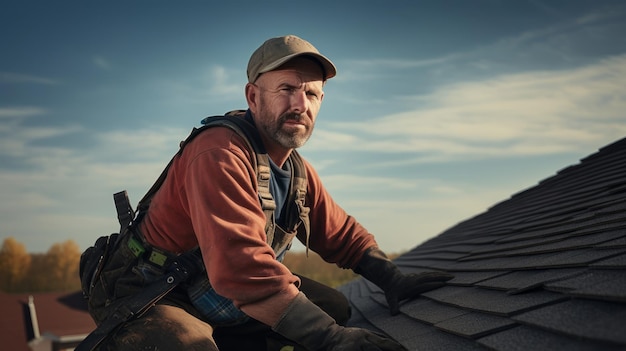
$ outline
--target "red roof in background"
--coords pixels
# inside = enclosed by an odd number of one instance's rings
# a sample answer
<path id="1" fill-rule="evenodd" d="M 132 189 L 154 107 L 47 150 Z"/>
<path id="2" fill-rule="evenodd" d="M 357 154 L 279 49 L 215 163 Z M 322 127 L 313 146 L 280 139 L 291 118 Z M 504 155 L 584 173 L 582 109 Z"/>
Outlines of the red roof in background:
<path id="1" fill-rule="evenodd" d="M 86 302 L 82 297 L 81 292 L 67 293 L 7 294 L 0 292 L 0 330 L 0 338 L 3 349 L 14 351 L 30 351 L 27 343 L 34 338 L 28 305 L 29 296 L 33 296 L 40 334 L 49 333 L 60 337 L 65 336 L 87 334 L 95 328 L 95 324 L 87 312 Z"/>

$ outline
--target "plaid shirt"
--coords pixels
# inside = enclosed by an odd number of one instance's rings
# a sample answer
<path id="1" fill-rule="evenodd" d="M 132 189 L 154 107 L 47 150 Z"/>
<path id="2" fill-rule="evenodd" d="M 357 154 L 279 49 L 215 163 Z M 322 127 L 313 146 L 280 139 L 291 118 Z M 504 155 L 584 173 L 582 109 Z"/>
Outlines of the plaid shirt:
<path id="1" fill-rule="evenodd" d="M 216 293 L 210 284 L 209 279 L 205 276 L 199 279 L 192 285 L 188 289 L 188 295 L 192 303 L 204 318 L 203 319 L 212 326 L 231 326 L 241 324 L 249 320 L 249 317 L 234 305 L 232 300 L 226 298 Z"/>

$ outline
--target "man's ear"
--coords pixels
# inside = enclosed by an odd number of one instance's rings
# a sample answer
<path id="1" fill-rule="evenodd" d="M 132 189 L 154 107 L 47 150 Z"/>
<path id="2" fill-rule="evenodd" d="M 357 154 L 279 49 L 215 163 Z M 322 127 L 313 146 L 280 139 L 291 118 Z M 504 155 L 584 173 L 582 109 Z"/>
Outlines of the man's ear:
<path id="1" fill-rule="evenodd" d="M 247 83 L 245 87 L 245 95 L 247 102 L 248 106 L 253 113 L 255 113 L 257 109 L 257 104 L 258 94 L 259 92 L 257 86 L 251 83 Z"/>

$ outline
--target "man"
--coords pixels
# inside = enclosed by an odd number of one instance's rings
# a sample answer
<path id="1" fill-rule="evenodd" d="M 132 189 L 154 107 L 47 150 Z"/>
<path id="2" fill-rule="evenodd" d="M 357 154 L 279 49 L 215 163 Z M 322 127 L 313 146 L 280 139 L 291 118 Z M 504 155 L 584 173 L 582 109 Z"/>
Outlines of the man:
<path id="1" fill-rule="evenodd" d="M 247 68 L 248 80 L 244 93 L 249 107 L 242 118 L 255 126 L 263 150 L 252 150 L 245 137 L 229 128 L 211 127 L 190 141 L 174 159 L 163 183 L 152 199 L 149 207 L 107 264 L 90 304 L 90 311 L 98 323 L 107 318 L 113 307 L 123 305 L 125 299 L 162 272 L 144 256 L 144 247 L 167 257 L 200 247 L 206 273 L 192 278 L 191 282 L 174 290 L 142 316 L 127 323 L 107 340 L 107 348 L 118 350 L 217 350 L 279 349 L 288 344 L 283 350 L 405 350 L 394 341 L 366 330 L 341 326 L 349 317 L 349 305 L 343 296 L 334 290 L 290 272 L 281 261 L 293 238 L 297 237 L 327 261 L 354 270 L 384 290 L 392 313 L 397 313 L 399 301 L 443 285 L 451 275 L 433 272 L 420 275 L 403 275 L 378 247 L 373 236 L 335 203 L 326 191 L 313 167 L 294 151 L 310 138 L 324 96 L 323 87 L 336 73 L 335 65 L 307 41 L 291 35 L 267 40 L 252 55 Z M 270 193 L 277 206 L 269 223 L 260 201 L 260 181 L 257 174 L 255 155 L 265 151 L 271 162 Z M 304 191 L 296 185 L 298 172 L 303 173 Z"/>

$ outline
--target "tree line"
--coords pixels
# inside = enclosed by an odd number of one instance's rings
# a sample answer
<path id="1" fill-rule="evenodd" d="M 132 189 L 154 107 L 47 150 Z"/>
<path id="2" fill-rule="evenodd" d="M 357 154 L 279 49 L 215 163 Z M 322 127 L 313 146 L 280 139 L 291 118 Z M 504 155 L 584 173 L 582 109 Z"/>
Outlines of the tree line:
<path id="1" fill-rule="evenodd" d="M 0 249 L 0 291 L 10 293 L 61 292 L 80 291 L 79 266 L 80 256 L 82 252 L 78 245 L 72 240 L 53 244 L 46 253 L 28 253 L 24 245 L 11 236 L 4 240 Z M 332 287 L 337 287 L 357 277 L 351 270 L 341 269 L 322 260 L 320 256 L 310 251 L 308 255 L 304 252 L 294 251 L 287 254 L 283 263 L 293 272 L 302 275 Z"/>
<path id="2" fill-rule="evenodd" d="M 81 252 L 78 245 L 72 239 L 61 243 L 53 244 L 45 254 L 31 254 L 27 252 L 25 246 L 12 237 L 7 237 L 0 248 L 0 291 L 11 293 L 63 291 L 75 291 L 80 289 L 80 281 L 78 275 L 79 263 Z"/>

